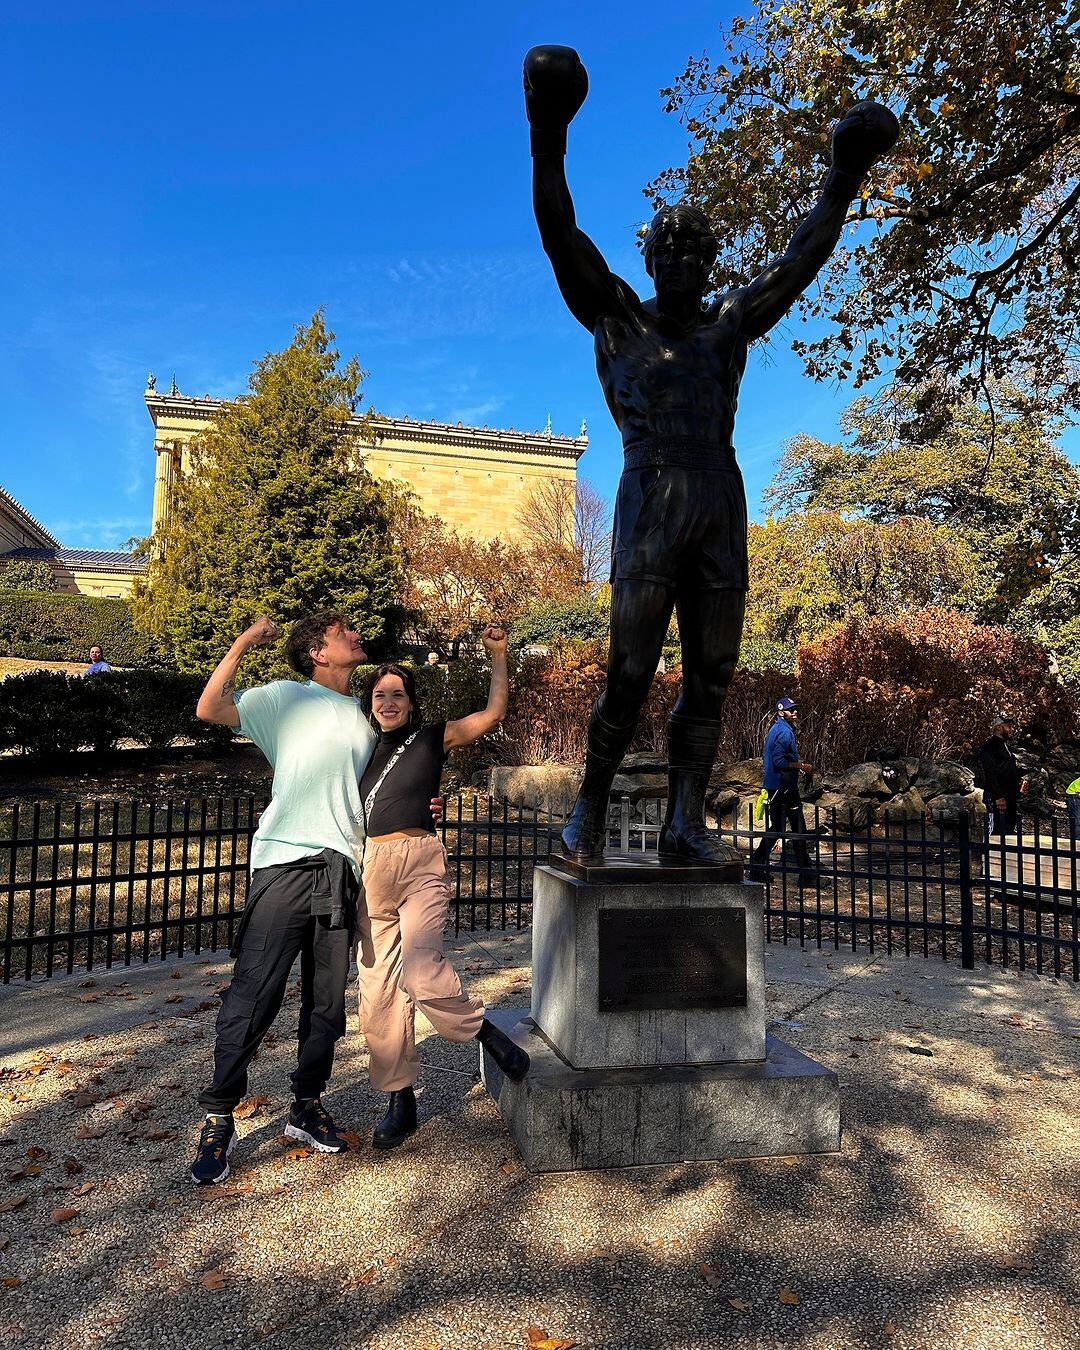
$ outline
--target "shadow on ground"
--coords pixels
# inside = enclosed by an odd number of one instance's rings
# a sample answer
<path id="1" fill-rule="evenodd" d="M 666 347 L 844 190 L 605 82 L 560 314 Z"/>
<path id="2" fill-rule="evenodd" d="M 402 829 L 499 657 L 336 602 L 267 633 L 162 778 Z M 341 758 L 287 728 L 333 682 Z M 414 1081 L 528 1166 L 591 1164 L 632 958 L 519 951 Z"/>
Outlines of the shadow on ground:
<path id="1" fill-rule="evenodd" d="M 401 1151 L 375 1156 L 365 1142 L 383 1104 L 366 1084 L 366 1057 L 353 1020 L 326 1103 L 365 1143 L 345 1157 L 292 1157 L 279 1141 L 297 1015 L 294 990 L 252 1075 L 252 1092 L 272 1099 L 244 1123 L 230 1184 L 198 1191 L 184 1180 L 195 1129 L 193 1104 L 210 1056 L 214 1010 L 220 965 L 193 962 L 172 973 L 132 971 L 111 978 L 137 997 L 140 1025 L 102 1021 L 100 1032 L 43 1045 L 37 1070 L 25 1045 L 6 1054 L 0 1164 L 10 1179 L 0 1183 L 0 1344 L 42 1347 L 124 1346 L 247 1347 L 525 1347 L 529 1326 L 587 1347 L 1066 1345 L 1074 1334 L 1080 1301 L 1075 1084 L 1080 1039 L 1040 1028 L 1037 1018 L 919 1003 L 919 962 L 895 963 L 883 980 L 800 981 L 794 969 L 770 990 L 781 1034 L 841 1072 L 845 1140 L 839 1155 L 532 1177 L 523 1170 L 494 1107 L 477 1082 L 475 1049 L 423 1038 L 422 1129 Z M 491 1003 L 528 1004 L 526 946 L 491 936 L 481 947 L 463 940 L 457 960 L 464 978 Z M 54 996 L 77 999 L 82 988 L 66 984 Z M 50 1219 L 59 1208 L 78 1210 L 74 1218 Z"/>

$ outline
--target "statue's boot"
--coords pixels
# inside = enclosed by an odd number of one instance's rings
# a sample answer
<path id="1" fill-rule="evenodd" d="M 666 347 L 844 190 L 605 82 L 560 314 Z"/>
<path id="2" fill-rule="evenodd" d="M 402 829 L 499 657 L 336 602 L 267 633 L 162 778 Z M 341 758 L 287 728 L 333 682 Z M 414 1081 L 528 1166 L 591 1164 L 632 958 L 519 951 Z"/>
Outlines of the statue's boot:
<path id="1" fill-rule="evenodd" d="M 658 855 L 717 865 L 743 864 L 742 854 L 737 848 L 723 842 L 715 831 L 708 828 L 704 816 L 705 797 L 720 735 L 720 721 L 700 721 L 673 712 L 668 721 L 669 790 L 667 808 L 658 843 Z"/>
<path id="2" fill-rule="evenodd" d="M 563 849 L 567 856 L 578 862 L 598 862 L 602 860 L 607 836 L 608 805 L 612 782 L 633 736 L 636 722 L 616 727 L 601 716 L 599 699 L 593 709 L 589 724 L 584 776 L 575 805 L 562 833 Z"/>

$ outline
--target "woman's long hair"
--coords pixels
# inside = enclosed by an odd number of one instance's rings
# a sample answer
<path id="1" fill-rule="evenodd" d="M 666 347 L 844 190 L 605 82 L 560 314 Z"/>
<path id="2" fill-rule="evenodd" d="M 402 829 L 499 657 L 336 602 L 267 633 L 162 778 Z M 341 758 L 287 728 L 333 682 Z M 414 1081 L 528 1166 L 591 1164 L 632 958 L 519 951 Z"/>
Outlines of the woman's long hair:
<path id="1" fill-rule="evenodd" d="M 422 724 L 422 714 L 417 692 L 414 674 L 411 668 L 395 663 L 384 663 L 371 672 L 365 683 L 361 698 L 361 708 L 377 732 L 381 731 L 372 710 L 373 695 L 376 687 L 385 675 L 395 675 L 400 678 L 411 705 L 408 726 L 410 730 L 418 729 Z"/>

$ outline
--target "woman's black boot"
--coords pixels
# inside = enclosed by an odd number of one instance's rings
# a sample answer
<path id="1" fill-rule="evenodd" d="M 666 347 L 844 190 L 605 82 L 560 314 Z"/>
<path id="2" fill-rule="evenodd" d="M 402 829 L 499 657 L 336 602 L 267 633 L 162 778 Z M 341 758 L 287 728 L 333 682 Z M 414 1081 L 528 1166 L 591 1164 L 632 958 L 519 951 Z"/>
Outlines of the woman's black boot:
<path id="1" fill-rule="evenodd" d="M 387 1111 L 374 1130 L 372 1142 L 376 1149 L 390 1149 L 398 1146 L 417 1129 L 416 1101 L 413 1088 L 410 1086 L 390 1093 Z"/>
<path id="2" fill-rule="evenodd" d="M 520 1082 L 526 1075 L 530 1066 L 530 1057 L 495 1025 L 485 1018 L 476 1037 L 505 1075 L 513 1081 Z"/>

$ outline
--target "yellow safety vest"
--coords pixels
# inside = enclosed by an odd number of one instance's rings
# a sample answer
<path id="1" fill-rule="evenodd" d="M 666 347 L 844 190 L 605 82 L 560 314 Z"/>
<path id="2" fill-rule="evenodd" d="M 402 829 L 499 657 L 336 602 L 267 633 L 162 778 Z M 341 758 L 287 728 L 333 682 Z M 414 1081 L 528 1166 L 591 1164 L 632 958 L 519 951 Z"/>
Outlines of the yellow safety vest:
<path id="1" fill-rule="evenodd" d="M 1066 788 L 1066 795 L 1080 795 L 1080 776 Z"/>

